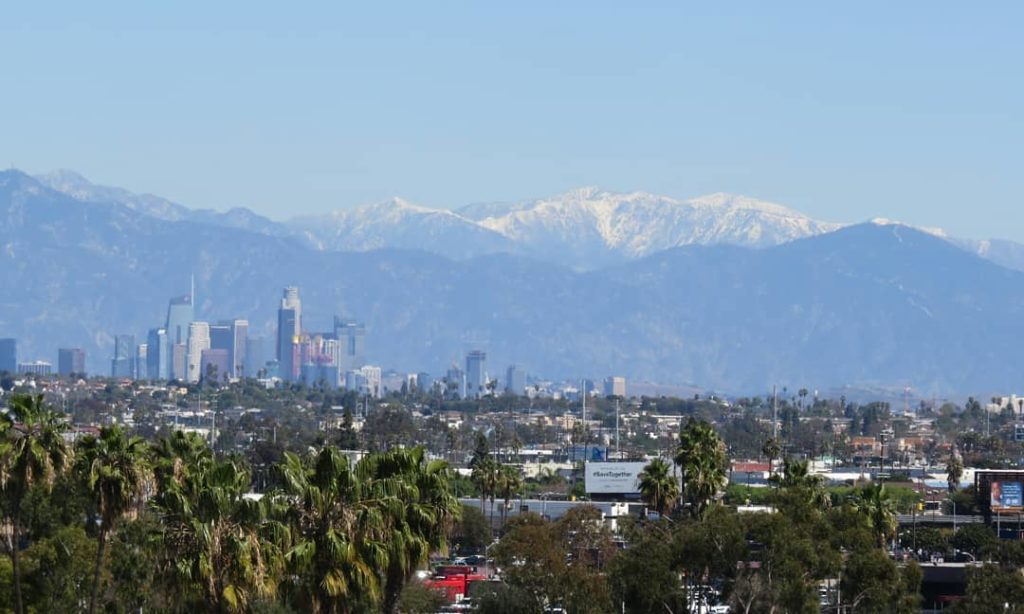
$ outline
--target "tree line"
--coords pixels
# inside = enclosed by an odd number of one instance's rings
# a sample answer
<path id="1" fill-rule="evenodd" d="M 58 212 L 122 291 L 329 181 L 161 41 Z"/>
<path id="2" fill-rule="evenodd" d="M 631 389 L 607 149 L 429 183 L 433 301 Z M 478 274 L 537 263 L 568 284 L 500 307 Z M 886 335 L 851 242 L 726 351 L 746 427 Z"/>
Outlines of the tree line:
<path id="1" fill-rule="evenodd" d="M 41 396 L 14 395 L 0 421 L 0 493 L 9 566 L 2 570 L 4 607 L 17 613 L 37 611 L 179 612 L 302 611 L 333 613 L 397 611 L 403 590 L 432 553 L 445 551 L 451 528 L 461 509 L 451 490 L 448 464 L 428 459 L 421 447 L 376 453 L 354 462 L 330 445 L 303 455 L 287 452 L 274 468 L 276 488 L 262 496 L 252 496 L 250 471 L 238 457 L 215 455 L 201 437 L 179 431 L 150 443 L 114 425 L 69 444 L 65 417 L 45 405 Z"/>

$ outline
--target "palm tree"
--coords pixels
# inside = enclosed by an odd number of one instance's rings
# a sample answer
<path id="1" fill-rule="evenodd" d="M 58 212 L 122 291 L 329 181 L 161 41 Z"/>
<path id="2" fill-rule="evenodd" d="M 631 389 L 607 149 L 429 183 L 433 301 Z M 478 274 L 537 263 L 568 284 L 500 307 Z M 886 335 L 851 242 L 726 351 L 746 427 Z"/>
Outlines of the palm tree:
<path id="1" fill-rule="evenodd" d="M 292 452 L 285 453 L 280 463 L 275 466 L 284 485 L 282 491 L 271 497 L 288 526 L 290 547 L 286 555 L 291 590 L 300 607 L 316 613 L 350 611 L 360 605 L 369 607 L 378 602 L 381 595 L 381 580 L 376 570 L 386 568 L 388 553 L 387 521 L 389 502 L 387 497 L 376 497 L 369 485 L 357 475 L 352 464 L 335 447 L 329 446 L 303 460 Z"/>
<path id="2" fill-rule="evenodd" d="M 777 474 L 768 480 L 782 489 L 792 493 L 802 493 L 805 502 L 816 508 L 823 509 L 829 509 L 832 503 L 831 498 L 824 486 L 824 478 L 820 475 L 810 475 L 809 470 L 809 463 L 805 460 L 796 460 L 787 457 L 784 461 L 782 476 Z"/>
<path id="3" fill-rule="evenodd" d="M 481 508 L 481 512 L 484 512 L 484 505 L 485 499 L 489 499 L 491 504 L 489 518 L 492 531 L 494 526 L 493 521 L 494 503 L 500 484 L 501 475 L 500 464 L 491 457 L 487 457 L 473 465 L 471 478 L 480 491 Z"/>
<path id="4" fill-rule="evenodd" d="M 209 454 L 193 446 L 190 437 L 176 437 L 158 447 L 158 492 L 152 504 L 162 518 L 166 564 L 185 590 L 196 589 L 211 610 L 232 612 L 248 610 L 254 598 L 269 597 L 276 593 L 276 573 L 281 565 L 278 545 L 283 539 L 281 525 L 268 518 L 268 504 L 245 497 L 250 485 L 250 473 L 235 460 L 217 461 Z M 194 455 L 191 460 L 174 454 L 178 452 Z"/>
<path id="5" fill-rule="evenodd" d="M 398 500 L 398 504 L 389 506 L 390 515 L 389 550 L 384 576 L 382 610 L 389 613 L 397 612 L 399 595 L 420 566 L 427 562 L 432 552 L 446 552 L 448 531 L 460 515 L 460 504 L 450 490 L 450 471 L 445 461 L 427 461 L 424 448 L 419 447 L 366 457 L 356 466 L 357 473 L 372 484 L 377 497 L 391 495 Z"/>
<path id="6" fill-rule="evenodd" d="M 680 443 L 674 459 L 682 471 L 683 494 L 694 517 L 700 518 L 709 504 L 725 486 L 727 479 L 727 457 L 724 443 L 709 423 L 691 418 L 680 433 Z"/>
<path id="7" fill-rule="evenodd" d="M 951 493 L 959 488 L 960 481 L 964 470 L 963 462 L 958 450 L 954 447 L 947 461 L 946 468 L 948 489 Z"/>
<path id="8" fill-rule="evenodd" d="M 12 562 L 15 593 L 15 611 L 19 614 L 23 612 L 20 576 L 19 544 L 22 526 L 21 507 L 26 496 L 33 487 L 38 486 L 48 489 L 57 475 L 63 471 L 70 462 L 71 451 L 62 435 L 68 428 L 64 416 L 50 409 L 44 402 L 42 395 L 13 395 L 8 402 L 9 412 L 0 418 L 0 430 L 3 434 L 3 442 L 0 451 L 2 455 L 2 478 L 0 488 L 9 507 L 5 510 L 10 524 L 8 547 Z"/>
<path id="9" fill-rule="evenodd" d="M 446 533 L 458 514 L 458 502 L 449 489 L 449 469 L 443 461 L 427 461 L 423 449 L 399 450 L 369 456 L 354 466 L 333 447 L 327 447 L 305 461 L 288 452 L 278 466 L 285 488 L 275 500 L 283 508 L 291 534 L 291 547 L 287 556 L 293 576 L 297 579 L 296 594 L 301 606 L 315 612 L 344 612 L 359 608 L 395 611 L 401 591 L 420 565 L 426 562 L 431 552 L 446 550 Z"/>
<path id="10" fill-rule="evenodd" d="M 641 499 L 651 508 L 658 512 L 660 517 L 665 517 L 675 505 L 680 495 L 678 480 L 672 474 L 670 463 L 660 458 L 654 458 L 643 470 L 638 476 Z"/>
<path id="11" fill-rule="evenodd" d="M 895 505 L 883 484 L 869 484 L 859 491 L 852 502 L 853 508 L 864 517 L 868 525 L 876 534 L 879 541 L 879 545 L 884 547 L 886 540 L 895 534 L 897 523 L 897 517 Z"/>
<path id="12" fill-rule="evenodd" d="M 504 524 L 506 518 L 509 505 L 512 496 L 521 491 L 523 484 L 523 480 L 521 472 L 518 467 L 510 465 L 502 465 L 500 468 L 500 477 L 499 481 L 501 494 L 504 501 L 504 505 L 502 509 L 502 523 Z"/>
<path id="13" fill-rule="evenodd" d="M 89 612 L 95 612 L 100 581 L 99 577 L 107 539 L 117 523 L 141 496 L 146 477 L 146 443 L 141 437 L 128 437 L 120 426 L 103 427 L 98 438 L 90 436 L 83 439 L 79 447 L 80 466 L 99 516 L 98 542 Z"/>
<path id="14" fill-rule="evenodd" d="M 769 461 L 769 478 L 773 477 L 774 460 L 779 457 L 781 451 L 781 447 L 777 439 L 773 438 L 769 438 L 765 442 L 762 448 L 762 451 Z"/>

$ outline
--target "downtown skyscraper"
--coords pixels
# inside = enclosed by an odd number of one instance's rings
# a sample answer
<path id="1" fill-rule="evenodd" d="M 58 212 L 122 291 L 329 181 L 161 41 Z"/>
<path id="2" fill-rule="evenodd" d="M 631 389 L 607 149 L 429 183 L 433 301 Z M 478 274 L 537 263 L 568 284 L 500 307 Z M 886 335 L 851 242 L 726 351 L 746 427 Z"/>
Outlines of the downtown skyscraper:
<path id="1" fill-rule="evenodd" d="M 301 334 L 301 303 L 297 287 L 290 286 L 284 288 L 280 307 L 278 311 L 278 322 L 276 352 L 279 376 L 283 381 L 295 381 L 298 377 L 301 364 L 298 352 Z"/>

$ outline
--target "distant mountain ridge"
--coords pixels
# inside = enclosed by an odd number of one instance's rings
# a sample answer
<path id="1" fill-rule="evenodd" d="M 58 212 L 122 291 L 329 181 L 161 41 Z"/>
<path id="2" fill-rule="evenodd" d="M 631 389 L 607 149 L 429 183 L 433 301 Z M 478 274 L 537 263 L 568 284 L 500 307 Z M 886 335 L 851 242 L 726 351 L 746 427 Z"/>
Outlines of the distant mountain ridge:
<path id="1" fill-rule="evenodd" d="M 152 194 L 137 194 L 121 188 L 97 185 L 72 170 L 60 170 L 34 177 L 47 187 L 87 203 L 116 203 L 143 214 L 168 221 L 187 221 L 252 231 L 263 234 L 300 240 L 315 249 L 327 251 L 365 251 L 388 248 L 420 249 L 458 260 L 494 253 L 515 253 L 583 271 L 623 263 L 675 247 L 690 245 L 735 245 L 747 247 L 766 247 L 838 230 L 845 224 L 819 221 L 781 205 L 743 196 L 720 193 L 684 200 L 642 192 L 616 193 L 589 186 L 554 196 L 521 203 L 486 202 L 446 210 L 419 206 L 399 197 L 373 204 L 338 209 L 328 214 L 299 216 L 279 223 L 239 206 L 223 212 L 206 209 L 192 209 Z M 978 240 L 949 237 L 942 229 L 922 228 L 926 232 L 948 239 L 958 247 L 1009 268 L 1024 271 L 1024 244 L 998 239 Z"/>
<path id="2" fill-rule="evenodd" d="M 614 375 L 735 393 L 763 393 L 773 385 L 819 389 L 847 385 L 911 387 L 924 394 L 986 394 L 1013 390 L 1022 376 L 1012 357 L 1024 329 L 1024 273 L 1003 268 L 941 238 L 896 223 L 861 224 L 771 246 L 683 245 L 586 271 L 521 254 L 500 252 L 452 259 L 424 250 L 384 248 L 365 251 L 328 251 L 293 233 L 282 236 L 194 219 L 168 220 L 120 202 L 72 198 L 21 172 L 0 171 L 0 283 L 7 291 L 0 298 L 0 337 L 17 337 L 21 359 L 55 359 L 58 346 L 84 346 L 91 372 L 107 373 L 114 335 L 129 332 L 141 343 L 148 328 L 162 325 L 169 297 L 181 294 L 191 273 L 197 278 L 197 317 L 211 321 L 235 316 L 250 319 L 252 336 L 272 335 L 281 286 L 299 285 L 303 300 L 303 320 L 309 330 L 327 330 L 335 313 L 367 322 L 369 359 L 385 367 L 438 373 L 461 358 L 470 343 L 488 351 L 492 376 L 513 362 L 547 378 Z M 445 225 L 464 217 L 395 203 L 387 207 L 415 216 L 435 216 Z"/>
<path id="3" fill-rule="evenodd" d="M 193 210 L 158 196 L 134 193 L 120 188 L 95 185 L 74 171 L 62 170 L 35 177 L 44 185 L 81 201 L 97 203 L 117 203 L 149 216 L 170 221 L 191 221 L 256 231 L 267 235 L 297 237 L 316 249 L 335 251 L 364 251 L 383 248 L 420 249 L 459 259 L 494 253 L 515 253 L 583 270 L 622 262 L 681 245 L 730 244 L 760 248 L 837 229 L 839 224 L 820 222 L 780 205 L 722 193 L 684 201 L 642 192 L 623 194 L 588 187 L 525 203 L 494 203 L 470 205 L 455 210 L 426 208 L 400 198 L 372 204 L 340 209 L 328 214 L 299 216 L 280 224 L 241 207 L 222 213 L 209 210 Z"/>

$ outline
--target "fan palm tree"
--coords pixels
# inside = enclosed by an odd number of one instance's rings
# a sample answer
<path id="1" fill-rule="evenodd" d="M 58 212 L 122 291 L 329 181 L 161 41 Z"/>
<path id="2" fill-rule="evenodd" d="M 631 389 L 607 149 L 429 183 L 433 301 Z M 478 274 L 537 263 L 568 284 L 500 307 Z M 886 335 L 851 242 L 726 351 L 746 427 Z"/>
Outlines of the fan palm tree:
<path id="1" fill-rule="evenodd" d="M 388 508 L 395 506 L 398 500 L 372 496 L 370 487 L 358 476 L 349 460 L 333 447 L 329 446 L 305 459 L 287 451 L 276 468 L 284 488 L 272 497 L 288 526 L 290 547 L 286 555 L 292 596 L 299 606 L 313 612 L 348 612 L 360 605 L 368 607 L 380 601 L 381 583 L 377 570 L 386 568 L 388 555 Z"/>
<path id="2" fill-rule="evenodd" d="M 692 515 L 696 518 L 702 517 L 706 508 L 724 487 L 727 480 L 727 457 L 724 443 L 710 424 L 704 421 L 696 421 L 692 417 L 680 431 L 680 442 L 674 460 L 682 471 L 683 493 Z"/>
<path id="3" fill-rule="evenodd" d="M 423 449 L 397 450 L 369 456 L 354 466 L 333 447 L 327 447 L 305 461 L 288 452 L 277 467 L 285 487 L 278 497 L 291 530 L 291 548 L 288 554 L 292 575 L 296 578 L 295 595 L 301 606 L 315 612 L 347 612 L 360 607 L 391 612 L 395 610 L 401 591 L 420 565 L 426 562 L 431 552 L 445 550 L 447 531 L 458 515 L 459 503 L 449 489 L 449 469 L 443 461 L 427 461 Z"/>
<path id="4" fill-rule="evenodd" d="M 639 475 L 640 498 L 651 508 L 658 512 L 660 517 L 665 517 L 675 505 L 680 495 L 679 483 L 674 475 L 673 477 L 670 463 L 660 458 L 654 458 L 643 470 Z"/>
<path id="5" fill-rule="evenodd" d="M 502 510 L 502 523 L 504 524 L 511 498 L 523 488 L 523 478 L 519 468 L 512 465 L 502 465 L 500 469 L 500 475 L 499 486 L 504 503 Z"/>
<path id="6" fill-rule="evenodd" d="M 861 489 L 852 501 L 853 508 L 863 516 L 869 527 L 877 534 L 879 545 L 884 547 L 886 541 L 894 535 L 897 527 L 897 516 L 895 504 L 883 484 L 869 484 Z"/>
<path id="7" fill-rule="evenodd" d="M 205 440 L 199 434 L 192 432 L 187 433 L 179 430 L 168 437 L 159 439 L 150 449 L 152 456 L 151 463 L 156 481 L 157 493 L 168 493 L 174 485 L 181 485 L 187 471 L 212 462 L 213 455 Z"/>
<path id="8" fill-rule="evenodd" d="M 250 484 L 250 473 L 235 460 L 217 461 L 207 454 L 190 446 L 184 446 L 185 453 L 199 452 L 191 463 L 180 457 L 163 458 L 164 484 L 153 501 L 155 509 L 162 517 L 164 543 L 168 564 L 184 589 L 196 589 L 211 610 L 234 612 L 248 610 L 254 598 L 263 598 L 275 595 L 277 574 L 282 562 L 277 544 L 284 541 L 282 526 L 268 518 L 267 504 L 245 496 Z M 168 466 L 177 468 L 177 473 L 166 474 Z M 178 443 L 188 443 L 186 438 L 180 438 Z"/>
<path id="9" fill-rule="evenodd" d="M 422 447 L 369 456 L 357 465 L 356 472 L 373 485 L 372 491 L 379 497 L 390 495 L 400 500 L 398 505 L 388 506 L 390 513 L 389 554 L 384 574 L 382 610 L 391 614 L 397 610 L 399 596 L 418 568 L 427 562 L 431 552 L 446 552 L 449 529 L 459 516 L 460 504 L 450 490 L 450 471 L 445 461 L 427 461 Z"/>
<path id="10" fill-rule="evenodd" d="M 13 395 L 8 402 L 9 413 L 0 416 L 0 430 L 3 434 L 0 485 L 7 507 L 6 511 L 10 525 L 8 548 L 11 557 L 15 592 L 15 609 L 18 614 L 23 612 L 23 606 L 20 577 L 19 542 L 22 531 L 22 504 L 29 491 L 36 486 L 49 488 L 58 474 L 64 471 L 71 459 L 71 451 L 63 436 L 68 427 L 64 416 L 50 409 L 44 402 L 42 395 Z"/>
<path id="11" fill-rule="evenodd" d="M 146 477 L 146 443 L 141 437 L 128 437 L 120 426 L 103 427 L 98 437 L 87 436 L 79 446 L 78 455 L 87 486 L 92 496 L 100 520 L 98 542 L 89 612 L 95 612 L 100 582 L 99 578 L 107 539 L 117 523 L 141 496 Z"/>
<path id="12" fill-rule="evenodd" d="M 481 512 L 484 512 L 484 505 L 485 499 L 490 499 L 490 511 L 489 518 L 490 526 L 493 530 L 494 503 L 500 484 L 501 473 L 500 464 L 491 457 L 487 457 L 473 466 L 471 478 L 480 491 L 481 505 Z"/>
<path id="13" fill-rule="evenodd" d="M 796 460 L 787 457 L 784 461 L 782 474 L 773 476 L 768 480 L 778 487 L 791 493 L 800 493 L 807 504 L 819 509 L 829 509 L 832 503 L 830 495 L 825 488 L 824 479 L 821 475 L 813 475 L 809 473 L 809 463 L 805 460 Z"/>

